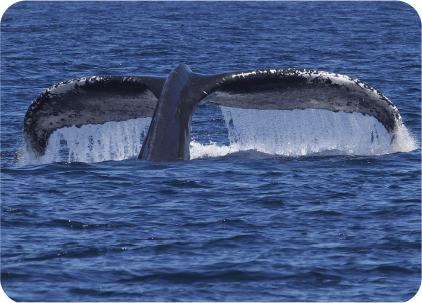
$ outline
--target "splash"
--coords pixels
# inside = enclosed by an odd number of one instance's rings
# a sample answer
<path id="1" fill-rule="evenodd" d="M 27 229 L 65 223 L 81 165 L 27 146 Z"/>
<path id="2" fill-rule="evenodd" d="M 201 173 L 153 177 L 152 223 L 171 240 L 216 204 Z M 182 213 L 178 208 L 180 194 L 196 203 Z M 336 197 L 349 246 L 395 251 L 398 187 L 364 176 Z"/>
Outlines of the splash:
<path id="1" fill-rule="evenodd" d="M 395 133 L 395 139 L 393 142 L 392 146 L 393 152 L 409 152 L 414 150 L 420 148 L 420 146 L 418 141 L 410 132 L 403 123 L 399 123 L 397 127 L 397 129 Z"/>

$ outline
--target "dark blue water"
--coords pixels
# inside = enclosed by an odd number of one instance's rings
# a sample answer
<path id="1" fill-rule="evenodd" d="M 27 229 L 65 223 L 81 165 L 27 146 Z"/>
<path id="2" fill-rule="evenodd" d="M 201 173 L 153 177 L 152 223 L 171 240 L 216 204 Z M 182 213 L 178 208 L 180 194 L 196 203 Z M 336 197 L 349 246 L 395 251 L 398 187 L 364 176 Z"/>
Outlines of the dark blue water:
<path id="1" fill-rule="evenodd" d="M 5 293 L 15 301 L 407 301 L 417 293 L 421 283 L 421 35 L 421 21 L 414 8 L 400 2 L 24 2 L 9 7 L 1 19 L 1 153 L 6 159 L 1 159 L 1 285 Z M 406 127 L 394 149 L 384 146 L 375 151 L 366 142 L 346 139 L 332 130 L 325 130 L 322 136 L 337 144 L 333 149 L 306 142 L 309 130 L 297 135 L 303 120 L 320 120 L 308 113 L 282 131 L 270 127 L 265 135 L 255 133 L 254 125 L 279 123 L 256 113 L 240 113 L 238 131 L 250 141 L 234 142 L 231 123 L 224 108 L 201 104 L 192 121 L 192 161 L 176 163 L 155 163 L 136 160 L 136 152 L 116 156 L 116 152 L 100 157 L 94 150 L 86 160 L 78 160 L 61 150 L 43 162 L 36 162 L 25 153 L 20 160 L 13 159 L 15 151 L 25 148 L 22 132 L 24 115 L 31 102 L 45 89 L 59 82 L 78 77 L 97 75 L 144 75 L 165 76 L 179 63 L 187 63 L 194 72 L 207 74 L 261 68 L 310 68 L 348 75 L 369 83 L 389 97 L 399 109 Z M 275 132 L 292 134 L 292 149 L 273 152 L 258 149 L 260 137 L 273 138 Z M 116 125 L 93 130 L 84 130 L 94 136 L 111 134 Z M 139 149 L 139 145 L 121 141 L 117 146 L 132 146 Z M 342 141 L 352 141 L 352 148 Z M 270 140 L 263 145 L 276 144 Z"/>

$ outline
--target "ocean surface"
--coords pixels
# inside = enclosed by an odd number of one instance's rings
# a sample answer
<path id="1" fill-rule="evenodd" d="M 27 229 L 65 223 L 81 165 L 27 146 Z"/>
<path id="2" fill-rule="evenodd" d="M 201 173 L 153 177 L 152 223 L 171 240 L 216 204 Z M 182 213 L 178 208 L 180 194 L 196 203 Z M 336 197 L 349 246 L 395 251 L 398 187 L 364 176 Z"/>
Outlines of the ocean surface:
<path id="1" fill-rule="evenodd" d="M 1 20 L 1 283 L 4 293 L 16 301 L 409 301 L 418 292 L 421 282 L 421 19 L 412 7 L 402 2 L 19 2 L 8 8 Z M 23 134 L 23 120 L 29 105 L 44 90 L 61 81 L 95 75 L 147 75 L 165 77 L 180 63 L 187 64 L 193 72 L 205 74 L 268 68 L 307 68 L 343 74 L 365 81 L 385 94 L 399 108 L 404 124 L 394 142 L 379 122 L 368 116 L 313 110 L 275 111 L 244 110 L 202 103 L 193 116 L 191 136 L 191 161 L 172 163 L 139 161 L 137 156 L 151 119 L 142 119 L 61 129 L 51 136 L 45 158 L 35 158 L 27 152 Z"/>

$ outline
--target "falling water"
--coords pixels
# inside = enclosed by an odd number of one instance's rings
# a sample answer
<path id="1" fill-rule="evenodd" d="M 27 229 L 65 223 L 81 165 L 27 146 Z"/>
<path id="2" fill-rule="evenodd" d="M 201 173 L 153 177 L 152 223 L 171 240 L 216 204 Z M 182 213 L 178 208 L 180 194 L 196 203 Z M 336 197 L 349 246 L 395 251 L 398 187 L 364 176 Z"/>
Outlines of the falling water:
<path id="1" fill-rule="evenodd" d="M 392 137 L 386 130 L 381 123 L 371 116 L 365 116 L 359 113 L 347 114 L 343 112 L 336 113 L 326 110 L 309 109 L 305 110 L 280 111 L 274 110 L 256 110 L 220 107 L 228 132 L 229 145 L 223 145 L 219 142 L 210 142 L 210 144 L 201 144 L 192 140 L 190 151 L 192 159 L 204 157 L 218 157 L 232 154 L 254 158 L 261 158 L 277 156 L 290 157 L 313 155 L 381 155 L 396 152 L 406 152 L 418 148 L 417 144 L 404 125 L 399 125 L 395 140 L 391 145 Z M 112 160 L 117 161 L 137 157 L 139 153 L 151 122 L 151 118 L 142 118 L 121 122 L 109 122 L 102 125 L 85 125 L 79 128 L 74 126 L 57 130 L 51 134 L 45 156 L 37 158 L 28 154 L 22 161 L 26 163 L 38 164 L 56 162 L 96 162 Z"/>
<path id="2" fill-rule="evenodd" d="M 130 158 L 137 157 L 139 153 L 151 122 L 151 118 L 139 118 L 121 122 L 108 122 L 102 125 L 84 125 L 79 128 L 74 126 L 59 129 L 52 133 L 49 139 L 48 145 L 44 156 L 39 158 L 29 157 L 30 163 L 73 162 L 98 162 L 112 160 L 116 161 Z"/>
<path id="3" fill-rule="evenodd" d="M 354 113 L 334 112 L 326 110 L 312 109 L 287 111 L 242 109 L 222 106 L 221 110 L 228 130 L 230 146 L 219 146 L 214 143 L 205 146 L 192 141 L 191 158 L 223 156 L 229 154 L 238 153 L 242 151 L 249 151 L 248 157 L 263 157 L 263 154 L 289 157 L 293 157 L 317 154 L 322 155 L 381 155 L 396 152 L 407 152 L 418 148 L 417 144 L 403 124 L 399 125 L 395 139 L 392 143 L 392 137 L 380 122 L 371 116 L 366 116 L 360 113 Z"/>

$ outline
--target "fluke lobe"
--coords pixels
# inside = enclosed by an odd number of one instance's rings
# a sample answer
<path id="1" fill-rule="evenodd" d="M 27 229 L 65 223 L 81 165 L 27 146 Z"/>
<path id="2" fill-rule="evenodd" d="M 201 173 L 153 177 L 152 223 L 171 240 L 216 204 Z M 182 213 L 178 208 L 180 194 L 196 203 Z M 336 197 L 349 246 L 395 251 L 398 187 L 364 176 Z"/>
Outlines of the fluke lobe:
<path id="1" fill-rule="evenodd" d="M 74 125 L 78 127 L 87 124 L 103 124 L 110 121 L 122 121 L 144 117 L 152 117 L 152 121 L 138 158 L 153 161 L 170 161 L 189 160 L 190 126 L 193 113 L 201 101 L 223 106 L 265 110 L 324 109 L 336 112 L 341 111 L 348 113 L 355 112 L 373 116 L 380 122 L 393 137 L 401 120 L 398 110 L 391 101 L 376 89 L 361 81 L 347 76 L 321 71 L 301 69 L 270 69 L 235 72 L 213 75 L 203 75 L 192 73 L 188 66 L 180 63 L 166 78 L 142 76 L 111 76 L 80 78 L 60 83 L 46 90 L 30 105 L 24 120 L 24 134 L 28 147 L 38 156 L 44 155 L 50 135 L 57 129 Z"/>

